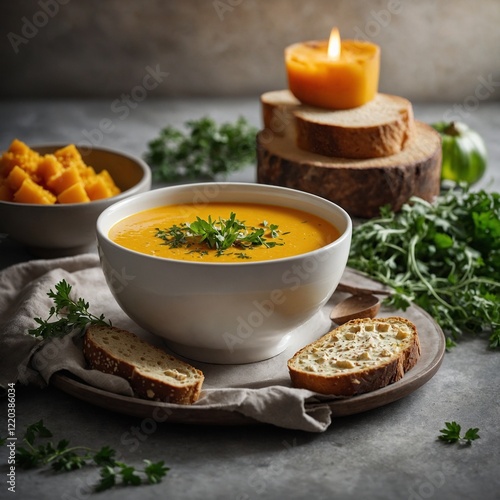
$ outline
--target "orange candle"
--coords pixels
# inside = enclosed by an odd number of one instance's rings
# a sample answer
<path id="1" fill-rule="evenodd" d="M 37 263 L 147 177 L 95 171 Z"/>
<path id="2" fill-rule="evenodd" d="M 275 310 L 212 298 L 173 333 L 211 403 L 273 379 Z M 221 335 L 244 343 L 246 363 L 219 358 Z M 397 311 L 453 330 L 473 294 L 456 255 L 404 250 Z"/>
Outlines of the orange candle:
<path id="1" fill-rule="evenodd" d="M 363 105 L 373 99 L 377 93 L 378 89 L 380 58 L 380 47 L 370 42 L 354 40 L 340 40 L 339 31 L 335 28 L 331 31 L 330 40 L 304 42 L 291 45 L 285 49 L 285 59 L 289 88 L 296 98 L 305 104 L 330 109 L 348 109 Z"/>

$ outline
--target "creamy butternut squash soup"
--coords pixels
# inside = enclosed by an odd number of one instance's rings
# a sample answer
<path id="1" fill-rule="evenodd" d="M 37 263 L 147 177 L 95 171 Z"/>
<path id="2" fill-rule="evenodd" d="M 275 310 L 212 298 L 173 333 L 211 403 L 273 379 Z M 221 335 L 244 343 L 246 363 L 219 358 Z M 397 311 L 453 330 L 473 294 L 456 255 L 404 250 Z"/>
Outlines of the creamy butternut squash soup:
<path id="1" fill-rule="evenodd" d="M 232 203 L 212 203 L 202 206 L 191 204 L 169 205 L 143 211 L 125 218 L 114 225 L 109 232 L 110 239 L 120 245 L 132 250 L 154 256 L 182 260 L 205 262 L 234 262 L 271 260 L 301 254 L 318 249 L 336 240 L 339 236 L 339 230 L 324 219 L 300 210 L 270 205 L 230 202 Z"/>

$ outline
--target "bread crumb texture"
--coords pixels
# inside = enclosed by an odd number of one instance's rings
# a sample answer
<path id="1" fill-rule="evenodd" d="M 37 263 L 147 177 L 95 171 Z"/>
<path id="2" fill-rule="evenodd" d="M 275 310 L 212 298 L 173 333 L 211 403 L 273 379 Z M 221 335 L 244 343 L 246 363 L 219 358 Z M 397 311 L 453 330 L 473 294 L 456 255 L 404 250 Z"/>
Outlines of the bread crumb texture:
<path id="1" fill-rule="evenodd" d="M 289 360 L 288 365 L 293 385 L 323 393 L 348 396 L 378 389 L 402 378 L 405 372 L 415 365 L 420 355 L 420 345 L 416 326 L 406 319 L 397 317 L 353 320 L 337 328 L 299 351 Z"/>
<path id="2" fill-rule="evenodd" d="M 203 373 L 195 367 L 168 354 L 161 349 L 148 343 L 133 333 L 113 327 L 101 326 L 90 326 L 85 334 L 83 351 L 86 359 L 91 368 L 110 374 L 120 376 L 127 379 L 138 396 L 146 399 L 181 404 L 192 404 L 199 398 L 204 377 Z"/>

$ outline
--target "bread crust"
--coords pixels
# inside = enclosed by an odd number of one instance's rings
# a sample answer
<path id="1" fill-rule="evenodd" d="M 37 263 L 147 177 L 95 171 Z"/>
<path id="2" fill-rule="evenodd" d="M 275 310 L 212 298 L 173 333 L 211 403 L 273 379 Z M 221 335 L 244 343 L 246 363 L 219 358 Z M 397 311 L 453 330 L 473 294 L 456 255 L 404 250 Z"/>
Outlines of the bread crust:
<path id="1" fill-rule="evenodd" d="M 334 126 L 323 123 L 313 122 L 300 113 L 295 114 L 297 133 L 297 146 L 301 149 L 326 156 L 354 159 L 362 159 L 386 157 L 401 152 L 414 134 L 413 116 L 411 109 L 400 114 L 399 118 L 387 123 L 371 126 L 355 127 L 349 128 L 341 126 Z"/>
<path id="2" fill-rule="evenodd" d="M 260 99 L 261 103 L 262 117 L 264 126 L 270 133 L 279 137 L 290 135 L 295 138 L 294 111 L 303 105 L 288 91 L 272 91 L 262 94 Z"/>
<path id="3" fill-rule="evenodd" d="M 170 355 L 161 349 L 146 342 L 133 333 L 114 327 L 92 325 L 86 331 L 83 343 L 83 355 L 91 368 L 102 372 L 119 376 L 128 380 L 135 394 L 141 398 L 177 404 L 192 404 L 198 400 L 201 392 L 204 376 L 202 372 L 189 364 Z M 173 378 L 162 376 L 160 370 L 168 371 L 173 369 L 172 374 L 178 373 L 184 379 L 177 381 Z M 149 360 L 150 370 L 147 365 L 147 361 L 137 361 L 133 353 L 143 352 L 143 357 Z M 115 336 L 118 340 L 110 342 L 110 336 Z"/>
<path id="4" fill-rule="evenodd" d="M 297 352 L 288 362 L 288 366 L 291 382 L 294 387 L 307 389 L 322 394 L 349 397 L 373 391 L 382 388 L 399 380 L 417 363 L 421 353 L 421 348 L 416 326 L 410 321 L 402 317 L 392 316 L 394 317 L 370 319 L 366 318 L 353 320 L 338 327 L 316 341 L 309 344 Z M 348 368 L 344 370 L 331 368 L 331 372 L 326 371 L 316 372 L 297 367 L 301 359 L 309 361 L 310 355 L 314 349 L 322 345 L 335 345 L 334 339 L 340 334 L 360 325 L 373 325 L 382 323 L 388 323 L 396 327 L 399 323 L 405 329 L 409 329 L 411 334 L 404 346 L 396 351 L 392 355 L 366 367 L 360 367 Z M 345 353 L 339 352 L 335 354 L 340 357 L 346 357 Z"/>

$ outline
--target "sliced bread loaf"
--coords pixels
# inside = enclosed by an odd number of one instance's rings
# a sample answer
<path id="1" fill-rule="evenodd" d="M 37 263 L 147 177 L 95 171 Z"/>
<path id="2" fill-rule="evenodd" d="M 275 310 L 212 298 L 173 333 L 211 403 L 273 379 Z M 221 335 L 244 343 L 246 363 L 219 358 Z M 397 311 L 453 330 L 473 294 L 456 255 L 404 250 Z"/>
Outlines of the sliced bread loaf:
<path id="1" fill-rule="evenodd" d="M 264 126 L 277 135 L 294 137 L 298 147 L 306 151 L 326 156 L 354 159 L 379 158 L 389 156 L 401 152 L 414 134 L 414 121 L 412 103 L 406 99 L 398 96 L 378 93 L 374 99 L 363 105 L 352 109 L 332 111 L 303 105 L 287 90 L 263 93 L 261 100 Z"/>
<path id="2" fill-rule="evenodd" d="M 293 387 L 308 389 L 319 393 L 340 396 L 350 396 L 370 392 L 400 380 L 417 362 L 420 356 L 420 344 L 416 326 L 406 318 L 395 317 L 353 320 L 338 327 L 314 342 L 299 350 L 287 363 Z"/>
<path id="3" fill-rule="evenodd" d="M 158 401 L 180 404 L 191 404 L 198 400 L 204 379 L 203 373 L 191 365 L 168 354 L 161 349 L 146 342 L 133 333 L 114 327 L 92 325 L 87 330 L 84 337 L 83 349 L 84 357 L 92 368 L 109 374 L 113 374 L 127 379 L 138 397 Z"/>

